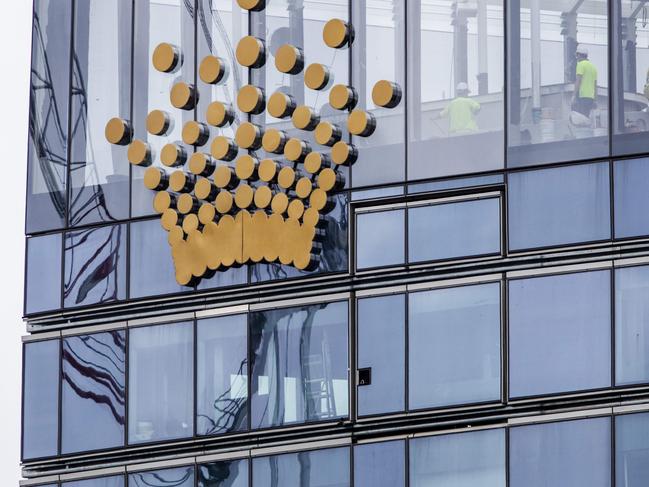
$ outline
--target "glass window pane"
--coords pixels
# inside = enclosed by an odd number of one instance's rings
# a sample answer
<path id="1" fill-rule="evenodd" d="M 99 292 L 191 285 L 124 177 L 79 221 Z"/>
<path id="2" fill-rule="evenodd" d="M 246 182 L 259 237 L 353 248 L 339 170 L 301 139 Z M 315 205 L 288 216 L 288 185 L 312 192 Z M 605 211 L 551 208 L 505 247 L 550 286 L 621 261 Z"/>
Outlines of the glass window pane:
<path id="1" fill-rule="evenodd" d="M 247 357 L 247 314 L 198 320 L 197 331 L 197 434 L 202 435 L 210 435 L 219 434 L 247 429 L 248 384 Z"/>
<path id="2" fill-rule="evenodd" d="M 113 331 L 109 332 L 63 338 L 62 431 L 62 453 L 67 453 L 115 447 L 124 445 L 125 401 L 125 331 Z"/>
<path id="3" fill-rule="evenodd" d="M 253 487 L 346 487 L 350 486 L 349 471 L 349 448 L 337 448 L 322 450 L 310 451 L 265 457 L 258 457 L 253 459 Z"/>
<path id="4" fill-rule="evenodd" d="M 419 438 L 410 441 L 410 459 L 409 474 L 411 487 L 451 486 L 456 487 L 505 487 L 505 434 L 504 429 L 494 429 L 474 432 Z"/>
<path id="5" fill-rule="evenodd" d="M 491 198 L 482 200 L 459 202 L 409 208 L 408 213 L 408 233 L 409 261 L 414 262 L 499 253 L 501 248 L 500 239 L 500 198 Z"/>
<path id="6" fill-rule="evenodd" d="M 649 299 L 649 266 L 615 269 L 615 327 L 616 331 L 615 344 L 615 357 L 616 385 L 622 385 L 649 382 Z"/>
<path id="7" fill-rule="evenodd" d="M 371 385 L 358 386 L 358 411 L 360 415 L 376 414 L 404 410 L 405 403 L 405 295 L 395 295 L 361 299 L 357 301 L 358 325 L 358 369 L 371 368 Z"/>
<path id="8" fill-rule="evenodd" d="M 131 329 L 129 336 L 129 444 L 190 437 L 193 433 L 193 324 L 190 322 L 178 323 Z"/>
<path id="9" fill-rule="evenodd" d="M 358 445 L 354 447 L 354 483 L 355 487 L 403 487 L 405 484 L 405 441 L 393 441 Z"/>
<path id="10" fill-rule="evenodd" d="M 24 358 L 23 389 L 23 423 L 22 456 L 27 459 L 53 456 L 57 454 L 58 446 L 58 413 L 59 391 L 59 339 L 38 342 L 26 343 L 23 348 Z"/>
<path id="11" fill-rule="evenodd" d="M 135 473 L 129 474 L 128 479 L 128 487 L 194 487 L 194 466 L 187 466 L 185 467 L 173 468 L 169 469 L 154 471 Z"/>
<path id="12" fill-rule="evenodd" d="M 91 0 L 78 3 L 75 8 L 75 37 L 72 85 L 71 180 L 70 225 L 119 220 L 128 218 L 129 166 L 125 146 L 111 145 L 105 138 L 104 132 L 107 121 L 114 117 L 130 120 L 131 56 L 131 14 L 132 2 L 128 0 Z"/>
<path id="13" fill-rule="evenodd" d="M 456 174 L 479 172 L 504 166 L 503 41 L 503 9 L 501 1 L 466 4 L 448 0 L 415 3 L 408 28 L 409 36 L 408 49 L 409 85 L 408 90 L 409 124 L 408 178 L 412 180 Z"/>
<path id="14" fill-rule="evenodd" d="M 615 221 L 615 238 L 622 238 L 649 235 L 649 212 L 645 211 L 649 204 L 649 193 L 646 189 L 649 185 L 649 158 L 614 162 L 614 199 Z"/>
<path id="15" fill-rule="evenodd" d="M 608 155 L 608 49 L 607 2 L 575 2 L 571 0 L 561 0 L 551 3 L 540 2 L 536 0 L 511 0 L 508 9 L 509 24 L 508 79 L 509 96 L 508 165 L 514 166 L 595 158 Z"/>
<path id="16" fill-rule="evenodd" d="M 615 445 L 616 487 L 644 487 L 649 477 L 649 413 L 616 416 L 615 421 Z"/>
<path id="17" fill-rule="evenodd" d="M 498 400 L 500 396 L 500 283 L 441 289 L 409 294 L 409 408 L 416 409 Z"/>
<path id="18" fill-rule="evenodd" d="M 28 233 L 60 228 L 65 225 L 66 199 L 69 81 L 71 14 L 72 3 L 53 0 L 34 0 L 34 10 L 32 40 L 31 96 L 29 134 L 26 227 Z"/>
<path id="19" fill-rule="evenodd" d="M 61 308 L 61 268 L 62 238 L 61 234 L 45 235 L 26 239 L 27 253 L 27 261 L 25 287 L 25 310 L 26 314 L 57 309 Z"/>
<path id="20" fill-rule="evenodd" d="M 70 307 L 122 300 L 126 298 L 126 225 L 116 225 L 112 226 L 96 227 L 89 229 L 65 233 L 65 262 L 64 307 Z"/>
<path id="21" fill-rule="evenodd" d="M 356 233 L 356 261 L 358 269 L 400 264 L 405 262 L 405 209 L 363 213 L 357 214 L 356 219 L 357 226 Z"/>
<path id="22" fill-rule="evenodd" d="M 348 312 L 347 301 L 257 312 L 249 314 L 251 332 L 252 366 L 252 428 L 264 428 L 296 423 L 330 420 L 348 415 Z"/>
<path id="23" fill-rule="evenodd" d="M 116 475 L 118 476 L 104 477 L 91 479 L 72 481 L 61 483 L 62 487 L 124 487 L 124 475 Z"/>
<path id="24" fill-rule="evenodd" d="M 531 425 L 511 428 L 509 448 L 509 486 L 514 487 L 578 486 L 599 487 L 609 487 L 611 483 L 610 432 L 610 418 L 605 418 L 590 419 Z"/>
<path id="25" fill-rule="evenodd" d="M 610 238 L 609 168 L 607 163 L 570 166 L 536 171 L 511 173 L 508 177 L 509 242 L 510 249 L 514 250 L 601 240 Z"/>
<path id="26" fill-rule="evenodd" d="M 529 396 L 607 387 L 611 385 L 611 366 L 610 362 L 611 334 L 610 271 L 599 271 L 515 280 L 509 282 L 509 372 L 510 397 Z"/>
<path id="27" fill-rule="evenodd" d="M 248 487 L 248 460 L 235 460 L 233 461 L 223 461 L 204 464 L 198 466 L 198 487 Z"/>

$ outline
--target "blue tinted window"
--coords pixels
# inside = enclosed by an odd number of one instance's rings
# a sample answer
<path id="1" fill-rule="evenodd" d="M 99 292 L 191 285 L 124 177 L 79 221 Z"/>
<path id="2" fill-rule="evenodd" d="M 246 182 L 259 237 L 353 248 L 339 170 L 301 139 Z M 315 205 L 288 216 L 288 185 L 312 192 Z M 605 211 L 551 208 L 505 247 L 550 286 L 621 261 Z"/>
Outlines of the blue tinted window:
<path id="1" fill-rule="evenodd" d="M 63 487 L 124 487 L 124 475 L 119 475 L 117 476 L 105 477 L 83 480 L 64 482 L 60 485 Z"/>
<path id="2" fill-rule="evenodd" d="M 647 189 L 649 185 L 649 159 L 638 159 L 636 160 L 618 161 L 614 163 L 614 198 L 615 220 L 615 238 L 623 238 L 649 234 L 649 214 L 646 210 L 649 206 L 649 193 Z"/>
<path id="3" fill-rule="evenodd" d="M 197 327 L 197 433 L 201 435 L 212 435 L 247 429 L 248 380 L 247 363 L 247 315 L 236 315 L 209 319 L 199 321 Z"/>
<path id="4" fill-rule="evenodd" d="M 194 487 L 194 466 L 188 466 L 186 467 L 174 468 L 162 470 L 136 473 L 129 474 L 128 479 L 128 487 Z"/>
<path id="5" fill-rule="evenodd" d="M 131 329 L 129 336 L 129 443 L 150 442 L 193 436 L 193 323 L 187 322 Z"/>
<path id="6" fill-rule="evenodd" d="M 113 331 L 97 334 L 68 337 L 63 340 L 62 432 L 62 453 L 66 453 L 121 446 L 124 442 L 125 404 L 125 331 Z"/>
<path id="7" fill-rule="evenodd" d="M 356 263 L 358 269 L 400 264 L 405 262 L 405 209 L 365 213 L 357 214 L 356 255 Z"/>
<path id="8" fill-rule="evenodd" d="M 248 460 L 235 460 L 233 461 L 223 461 L 204 464 L 198 466 L 198 487 L 248 487 Z"/>
<path id="9" fill-rule="evenodd" d="M 610 238 L 609 183 L 609 171 L 607 162 L 598 164 L 580 165 L 526 172 L 519 172 L 508 175 L 509 245 L 512 250 L 576 243 L 599 240 Z"/>
<path id="10" fill-rule="evenodd" d="M 591 272 L 515 280 L 509 282 L 509 310 L 510 396 L 515 397 L 573 391 L 611 386 L 611 372 L 610 355 L 611 341 L 610 271 Z"/>
<path id="11" fill-rule="evenodd" d="M 649 413 L 622 415 L 615 418 L 615 437 L 616 487 L 644 487 L 649 477 Z"/>
<path id="12" fill-rule="evenodd" d="M 349 448 L 337 448 L 324 450 L 310 451 L 265 457 L 253 458 L 253 487 L 327 487 L 331 486 L 346 487 L 350 485 L 349 472 Z"/>
<path id="13" fill-rule="evenodd" d="M 487 284 L 452 288 L 413 293 L 409 295 L 409 408 L 414 409 L 496 400 L 500 397 L 500 283 Z"/>
<path id="14" fill-rule="evenodd" d="M 59 363 L 59 339 L 29 343 L 24 345 L 23 403 L 23 428 L 22 451 L 24 459 L 52 456 L 57 454 L 58 444 Z"/>
<path id="15" fill-rule="evenodd" d="M 444 259 L 476 255 L 500 253 L 500 199 L 494 198 L 481 200 L 440 204 L 410 208 L 408 212 L 408 235 L 409 257 L 410 262 Z"/>
<path id="16" fill-rule="evenodd" d="M 405 441 L 391 441 L 386 442 L 358 445 L 354 447 L 354 485 L 357 487 L 400 487 L 405 485 Z"/>
<path id="17" fill-rule="evenodd" d="M 474 432 L 419 438 L 410 441 L 410 457 L 409 474 L 411 487 L 447 486 L 476 487 L 505 487 L 505 434 L 503 429 L 497 429 Z"/>
<path id="18" fill-rule="evenodd" d="M 28 238 L 26 242 L 27 248 L 27 272 L 25 282 L 26 291 L 25 296 L 25 310 L 27 314 L 61 308 L 61 259 L 62 245 L 61 234 L 43 236 Z"/>
<path id="19" fill-rule="evenodd" d="M 611 483 L 610 422 L 609 418 L 590 419 L 541 424 L 511 428 L 509 448 L 510 459 L 509 478 L 511 487 L 581 486 L 596 487 L 609 487 Z"/>

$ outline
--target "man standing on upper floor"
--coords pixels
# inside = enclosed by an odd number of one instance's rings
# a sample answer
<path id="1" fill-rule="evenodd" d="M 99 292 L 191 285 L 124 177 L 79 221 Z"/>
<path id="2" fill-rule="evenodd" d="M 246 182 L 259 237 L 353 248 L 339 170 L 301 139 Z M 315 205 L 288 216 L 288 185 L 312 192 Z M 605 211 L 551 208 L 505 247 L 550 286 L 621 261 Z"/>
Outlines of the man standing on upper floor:
<path id="1" fill-rule="evenodd" d="M 595 102 L 597 85 L 597 69 L 593 63 L 588 59 L 588 49 L 580 44 L 576 50 L 576 55 L 577 61 L 575 86 L 572 103 L 572 109 L 586 117 L 590 117 L 590 113 L 595 106 Z"/>
<path id="2" fill-rule="evenodd" d="M 456 88 L 456 97 L 440 112 L 439 117 L 449 117 L 449 134 L 458 134 L 476 132 L 478 129 L 474 116 L 480 111 L 481 105 L 476 101 L 468 97 L 469 91 L 468 85 L 464 82 L 459 82 Z"/>

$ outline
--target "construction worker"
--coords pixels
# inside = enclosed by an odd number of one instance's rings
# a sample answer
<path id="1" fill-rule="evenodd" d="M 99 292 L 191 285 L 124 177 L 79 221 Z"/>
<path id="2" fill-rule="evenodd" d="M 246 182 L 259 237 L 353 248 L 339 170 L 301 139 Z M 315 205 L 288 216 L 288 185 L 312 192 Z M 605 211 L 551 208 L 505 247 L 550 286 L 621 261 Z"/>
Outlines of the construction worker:
<path id="1" fill-rule="evenodd" d="M 590 113 L 595 106 L 595 102 L 597 83 L 597 70 L 594 64 L 588 58 L 588 51 L 586 47 L 579 45 L 576 50 L 576 59 L 577 57 L 575 88 L 573 95 L 572 105 L 572 109 L 586 117 L 590 117 Z"/>
<path id="2" fill-rule="evenodd" d="M 449 134 L 468 133 L 477 131 L 478 127 L 473 116 L 480 111 L 481 107 L 479 103 L 468 97 L 469 91 L 468 85 L 464 82 L 459 82 L 456 87 L 456 97 L 440 112 L 439 117 L 449 117 Z"/>

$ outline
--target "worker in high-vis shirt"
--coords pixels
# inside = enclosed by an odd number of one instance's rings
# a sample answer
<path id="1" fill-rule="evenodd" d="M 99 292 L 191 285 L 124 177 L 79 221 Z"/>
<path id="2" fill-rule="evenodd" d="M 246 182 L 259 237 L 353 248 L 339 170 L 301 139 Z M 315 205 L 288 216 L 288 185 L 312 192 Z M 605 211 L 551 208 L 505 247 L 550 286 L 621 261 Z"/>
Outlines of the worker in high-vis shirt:
<path id="1" fill-rule="evenodd" d="M 577 57 L 575 88 L 573 96 L 572 109 L 580 113 L 586 117 L 589 117 L 591 112 L 595 105 L 597 82 L 597 69 L 593 63 L 588 59 L 588 51 L 586 47 L 579 45 L 576 50 L 576 59 Z"/>
<path id="2" fill-rule="evenodd" d="M 480 110 L 482 106 L 474 100 L 468 97 L 469 91 L 467 83 L 459 82 L 456 88 L 456 97 L 440 112 L 439 117 L 449 117 L 449 133 L 453 134 L 470 133 L 479 130 L 474 117 Z"/>

